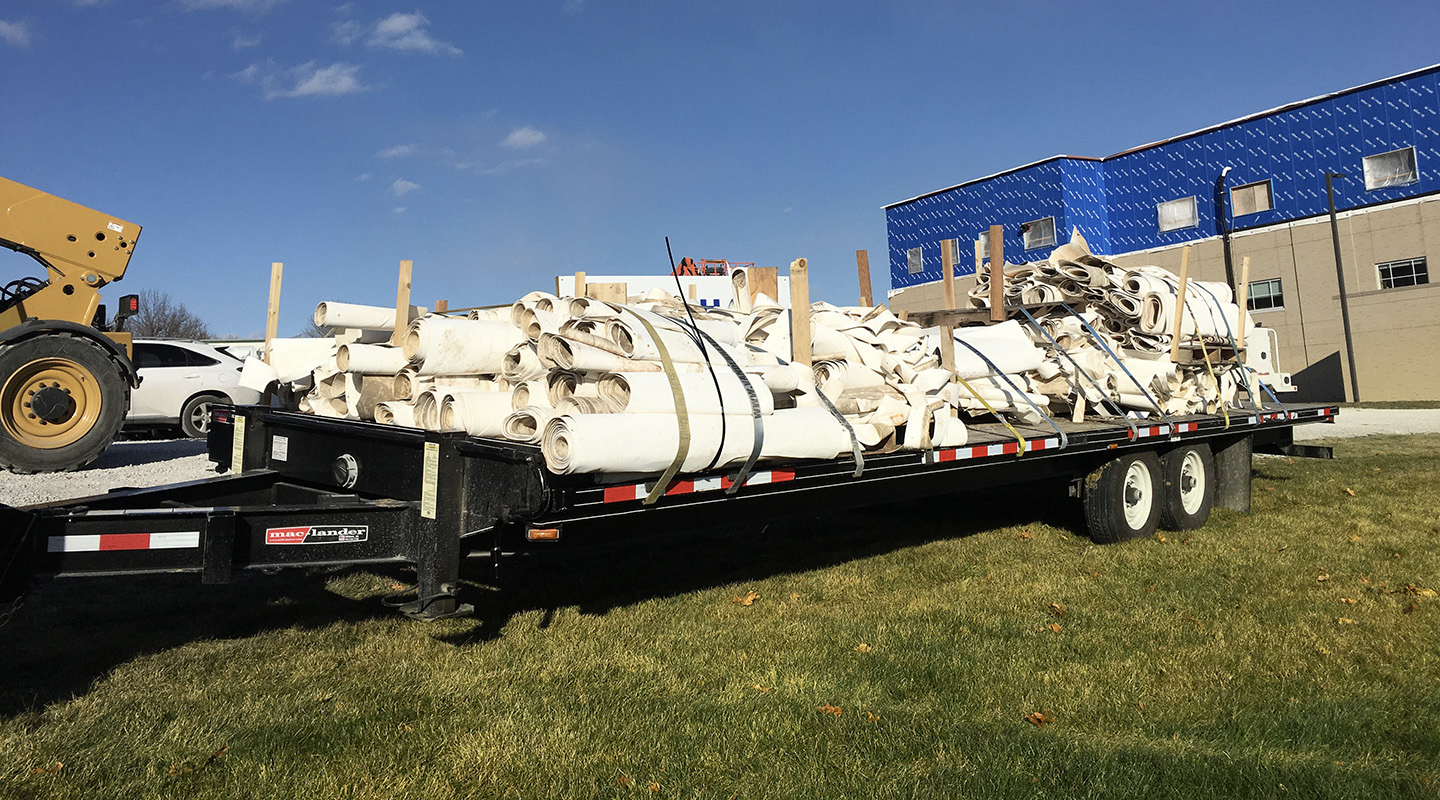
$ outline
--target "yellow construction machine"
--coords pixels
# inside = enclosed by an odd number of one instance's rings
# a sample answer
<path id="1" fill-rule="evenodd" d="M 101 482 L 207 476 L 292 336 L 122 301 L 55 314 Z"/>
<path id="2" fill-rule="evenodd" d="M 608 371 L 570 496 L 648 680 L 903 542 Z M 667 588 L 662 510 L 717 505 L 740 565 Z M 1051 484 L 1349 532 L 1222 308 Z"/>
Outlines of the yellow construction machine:
<path id="1" fill-rule="evenodd" d="M 0 468 L 22 473 L 72 470 L 92 461 L 108 447 L 127 415 L 130 389 L 140 381 L 130 357 L 130 333 L 105 331 L 104 307 L 100 303 L 99 289 L 123 277 L 141 230 L 139 226 L 0 177 L 0 246 L 32 258 L 44 266 L 46 277 L 25 276 L 0 285 Z M 118 321 L 139 309 L 135 297 L 122 298 Z"/>

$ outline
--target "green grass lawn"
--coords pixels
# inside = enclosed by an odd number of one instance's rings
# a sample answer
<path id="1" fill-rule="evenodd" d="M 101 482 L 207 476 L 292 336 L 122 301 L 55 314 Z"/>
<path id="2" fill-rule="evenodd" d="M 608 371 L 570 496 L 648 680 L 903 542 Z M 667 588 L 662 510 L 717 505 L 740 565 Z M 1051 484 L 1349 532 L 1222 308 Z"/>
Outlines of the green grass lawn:
<path id="1" fill-rule="evenodd" d="M 65 798 L 902 797 L 1440 797 L 1440 435 L 1342 441 L 1333 462 L 1257 458 L 1253 514 L 1216 513 L 1205 530 L 1098 548 L 1076 532 L 1080 517 L 1056 488 L 946 498 L 921 505 L 686 537 L 563 561 L 537 560 L 518 567 L 502 590 L 472 584 L 479 617 L 424 625 L 389 616 L 377 601 L 409 576 L 368 570 L 250 576 L 230 587 L 202 587 L 193 575 L 44 582 L 0 634 L 0 798 Z"/>

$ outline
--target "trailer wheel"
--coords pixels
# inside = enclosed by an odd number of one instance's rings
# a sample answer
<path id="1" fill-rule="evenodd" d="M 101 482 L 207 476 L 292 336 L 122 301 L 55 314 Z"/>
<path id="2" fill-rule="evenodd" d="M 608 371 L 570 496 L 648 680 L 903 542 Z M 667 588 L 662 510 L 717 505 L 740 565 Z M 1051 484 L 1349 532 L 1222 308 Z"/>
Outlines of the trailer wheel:
<path id="1" fill-rule="evenodd" d="M 0 352 L 0 467 L 23 473 L 73 470 L 92 461 L 108 447 L 123 422 L 129 403 L 128 389 L 119 364 L 98 345 L 68 333 L 48 333 L 7 345 Z"/>
<path id="2" fill-rule="evenodd" d="M 1112 543 L 1150 536 L 1157 529 L 1161 506 L 1160 497 L 1162 488 L 1160 460 L 1153 452 L 1140 452 L 1119 457 L 1106 463 L 1085 478 L 1083 501 L 1088 532 L 1096 543 Z"/>
<path id="3" fill-rule="evenodd" d="M 1167 530 L 1181 531 L 1201 528 L 1207 521 L 1215 500 L 1215 466 L 1213 456 L 1207 444 L 1181 446 L 1166 453 L 1161 460 L 1165 485 L 1159 526 Z"/>

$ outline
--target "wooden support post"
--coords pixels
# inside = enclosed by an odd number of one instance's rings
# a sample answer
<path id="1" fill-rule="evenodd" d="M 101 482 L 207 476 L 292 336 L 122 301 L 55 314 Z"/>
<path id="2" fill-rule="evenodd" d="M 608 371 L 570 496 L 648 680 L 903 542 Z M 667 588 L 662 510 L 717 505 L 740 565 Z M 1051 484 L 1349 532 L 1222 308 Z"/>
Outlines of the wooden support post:
<path id="1" fill-rule="evenodd" d="M 391 345 L 400 345 L 406 333 L 410 320 L 410 297 L 413 262 L 409 260 L 401 260 L 397 291 L 395 327 L 390 340 Z"/>
<path id="2" fill-rule="evenodd" d="M 989 230 L 990 244 L 990 322 L 1003 322 L 1007 317 L 1005 309 L 1004 291 L 1005 287 L 1003 241 L 1003 228 L 998 225 L 992 225 Z"/>
<path id="3" fill-rule="evenodd" d="M 789 275 L 790 291 L 790 305 L 792 324 L 791 336 L 792 346 L 792 362 L 804 365 L 808 367 L 812 365 L 812 350 L 808 280 L 808 262 L 804 257 L 791 262 Z"/>
<path id="4" fill-rule="evenodd" d="M 574 276 L 574 284 L 572 296 L 579 298 L 586 297 L 586 273 L 583 271 L 577 271 Z"/>
<path id="5" fill-rule="evenodd" d="M 689 304 L 695 304 L 697 300 L 697 285 L 693 283 L 687 284 L 687 299 Z"/>
<path id="6" fill-rule="evenodd" d="M 265 363 L 271 363 L 271 343 L 278 335 L 278 319 L 283 267 L 283 262 L 273 262 L 272 267 L 267 312 L 265 347 Z"/>
<path id="7" fill-rule="evenodd" d="M 764 268 L 749 268 L 747 272 L 752 304 L 758 294 L 763 293 L 773 300 L 779 302 L 778 289 L 778 267 L 766 267 Z"/>
<path id="8" fill-rule="evenodd" d="M 867 250 L 857 250 L 856 255 L 860 294 L 860 305 L 866 307 L 874 307 L 873 299 L 868 254 Z"/>
<path id="9" fill-rule="evenodd" d="M 954 281 L 954 240 L 941 240 L 942 279 L 944 292 L 944 310 L 948 311 L 956 309 L 956 295 Z M 953 372 L 955 368 L 953 325 L 946 324 L 940 326 L 941 332 L 939 346 L 942 368 Z"/>
<path id="10" fill-rule="evenodd" d="M 1171 362 L 1179 362 L 1179 349 L 1185 309 L 1185 303 L 1188 287 L 1188 274 L 1190 245 L 1182 247 L 1178 294 L 1176 301 L 1176 305 L 1170 353 Z"/>
<path id="11" fill-rule="evenodd" d="M 434 312 L 441 314 L 448 312 L 448 301 L 443 299 L 435 301 Z"/>
<path id="12" fill-rule="evenodd" d="M 1241 355 L 1245 349 L 1246 333 L 1246 317 L 1248 298 L 1248 288 L 1250 264 L 1250 257 L 1246 256 L 1242 258 L 1241 276 L 1236 291 L 1238 309 L 1237 336 L 1237 349 L 1236 358 L 1242 360 Z"/>

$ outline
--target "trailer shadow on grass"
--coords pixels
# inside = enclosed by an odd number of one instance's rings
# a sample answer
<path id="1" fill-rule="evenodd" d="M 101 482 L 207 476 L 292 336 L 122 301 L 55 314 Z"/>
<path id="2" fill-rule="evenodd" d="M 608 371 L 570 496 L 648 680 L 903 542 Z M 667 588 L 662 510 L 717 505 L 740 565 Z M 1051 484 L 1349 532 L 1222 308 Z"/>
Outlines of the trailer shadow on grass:
<path id="1" fill-rule="evenodd" d="M 543 609 L 543 628 L 561 607 L 597 615 L 642 601 L 825 568 L 939 540 L 961 538 L 1000 528 L 1039 523 L 1079 532 L 1085 529 L 1080 504 L 1067 498 L 1065 485 L 1053 482 L 1015 485 L 981 493 L 951 495 L 830 514 L 786 517 L 762 524 L 718 526 L 703 529 L 640 533 L 626 541 L 578 552 L 557 550 L 554 556 L 536 556 L 505 564 L 499 592 L 490 592 L 476 608 L 477 625 L 467 633 L 439 637 L 454 644 L 474 644 L 496 639 L 513 615 Z M 487 570 L 471 569 L 477 579 Z"/>
<path id="2" fill-rule="evenodd" d="M 474 621 L 458 629 L 437 630 L 435 639 L 458 646 L 472 646 L 498 639 L 510 618 L 530 611 L 569 608 L 596 615 L 636 603 L 736 583 L 819 569 L 934 541 L 964 537 L 1002 527 L 1042 523 L 1078 531 L 1082 528 L 1077 503 L 1066 499 L 1064 486 L 1053 484 L 1015 486 L 982 494 L 955 495 L 823 516 L 799 516 L 743 526 L 718 524 L 707 529 L 638 532 L 629 540 L 598 548 L 557 550 L 555 555 L 506 560 L 502 581 L 495 581 L 486 565 L 477 560 L 465 564 L 466 597 L 477 606 Z M 233 584 L 205 587 L 194 574 L 119 576 L 49 579 L 37 582 L 0 633 L 7 654 L 0 662 L 0 717 L 38 711 L 51 703 L 84 695 L 97 680 L 129 661 L 203 640 L 239 640 L 282 629 L 319 630 L 336 624 L 395 618 L 373 592 L 355 600 L 329 588 L 350 578 L 374 585 L 413 584 L 414 570 L 404 565 L 240 573 Z"/>

